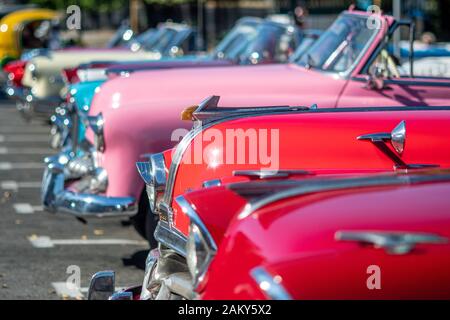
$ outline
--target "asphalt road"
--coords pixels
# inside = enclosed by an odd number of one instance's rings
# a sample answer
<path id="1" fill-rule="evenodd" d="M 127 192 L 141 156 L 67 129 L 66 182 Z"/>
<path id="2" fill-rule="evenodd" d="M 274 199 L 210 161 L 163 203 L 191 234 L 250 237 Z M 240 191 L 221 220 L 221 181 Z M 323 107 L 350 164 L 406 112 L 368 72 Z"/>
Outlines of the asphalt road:
<path id="1" fill-rule="evenodd" d="M 23 120 L 10 101 L 0 100 L 0 299 L 85 299 L 90 278 L 93 273 L 102 270 L 116 270 L 116 286 L 140 284 L 143 278 L 143 269 L 147 252 L 145 243 L 134 230 L 132 226 L 127 225 L 116 219 L 100 219 L 84 224 L 70 216 L 44 212 L 40 203 L 40 183 L 43 171 L 43 157 L 56 152 L 49 147 L 49 126 L 37 121 L 29 123 Z"/>

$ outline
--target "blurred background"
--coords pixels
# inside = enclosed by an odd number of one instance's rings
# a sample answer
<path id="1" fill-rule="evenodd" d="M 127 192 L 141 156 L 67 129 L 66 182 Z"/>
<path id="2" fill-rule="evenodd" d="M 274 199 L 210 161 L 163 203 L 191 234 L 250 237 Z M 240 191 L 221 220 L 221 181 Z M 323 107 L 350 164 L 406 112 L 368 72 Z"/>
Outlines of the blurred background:
<path id="1" fill-rule="evenodd" d="M 450 12 L 450 0 L 295 0 L 142 0 L 31 0 L 27 1 L 13 0 L 0 0 L 0 5 L 11 5 L 24 4 L 60 10 L 62 14 L 66 14 L 66 9 L 71 5 L 77 5 L 81 8 L 82 28 L 75 33 L 80 45 L 91 46 L 102 46 L 110 39 L 115 30 L 125 23 L 129 24 L 136 34 L 150 28 L 156 27 L 159 23 L 169 21 L 186 23 L 195 27 L 198 34 L 197 48 L 204 50 L 214 47 L 239 18 L 246 16 L 264 17 L 270 14 L 288 14 L 297 20 L 298 24 L 310 29 L 323 29 L 329 26 L 340 12 L 353 4 L 359 9 L 366 10 L 372 5 L 377 5 L 386 13 L 392 14 L 397 17 L 413 19 L 416 23 L 416 38 L 420 39 L 424 32 L 431 36 L 431 40 L 442 42 L 450 41 L 450 20 L 447 16 Z"/>

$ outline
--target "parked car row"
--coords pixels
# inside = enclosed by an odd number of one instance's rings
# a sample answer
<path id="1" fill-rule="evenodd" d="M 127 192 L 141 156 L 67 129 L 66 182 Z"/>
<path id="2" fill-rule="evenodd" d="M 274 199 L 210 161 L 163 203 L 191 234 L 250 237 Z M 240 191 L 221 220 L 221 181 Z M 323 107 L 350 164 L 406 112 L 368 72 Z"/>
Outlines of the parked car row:
<path id="1" fill-rule="evenodd" d="M 414 29 L 414 24 L 382 14 L 376 15 L 380 28 L 369 28 L 369 13 L 350 10 L 342 13 L 326 31 L 302 30 L 291 23 L 282 23 L 273 19 L 243 18 L 211 53 L 173 58 L 187 37 L 169 35 L 190 28 L 165 24 L 148 34 L 154 48 L 170 48 L 166 50 L 133 51 L 133 47 L 99 52 L 78 49 L 58 51 L 34 57 L 10 67 L 9 74 L 24 75 L 20 83 L 10 78 L 6 91 L 29 116 L 48 115 L 51 110 L 52 146 L 60 150 L 58 154 L 48 157 L 42 183 L 42 204 L 49 212 L 69 214 L 81 220 L 109 217 L 129 217 L 139 234 L 148 240 L 150 251 L 142 284 L 116 291 L 114 271 L 101 271 L 92 277 L 88 299 L 136 300 L 144 299 L 450 299 L 450 200 L 445 196 L 450 190 L 450 79 L 416 75 L 413 49 L 406 57 L 396 57 L 392 48 L 392 36 L 401 28 Z M 181 39 L 167 45 L 169 39 Z"/>

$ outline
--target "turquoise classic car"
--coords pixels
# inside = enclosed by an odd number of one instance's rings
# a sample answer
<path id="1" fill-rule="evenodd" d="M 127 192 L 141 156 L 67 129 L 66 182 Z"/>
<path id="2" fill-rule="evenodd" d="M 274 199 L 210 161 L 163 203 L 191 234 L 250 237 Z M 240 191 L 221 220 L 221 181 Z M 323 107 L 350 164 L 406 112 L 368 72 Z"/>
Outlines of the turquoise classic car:
<path id="1" fill-rule="evenodd" d="M 70 108 L 77 108 L 73 111 L 81 115 L 87 115 L 95 94 L 98 90 L 105 80 L 96 80 L 92 81 L 78 82 L 69 86 L 69 92 L 70 92 L 67 104 L 64 105 L 56 110 L 54 115 L 50 119 L 52 123 L 52 139 L 51 144 L 53 148 L 66 147 L 71 148 L 74 142 L 78 142 L 83 140 L 85 135 L 85 126 L 83 121 L 78 121 L 76 125 L 68 115 Z M 76 141 L 72 141 L 75 133 L 77 138 Z"/>

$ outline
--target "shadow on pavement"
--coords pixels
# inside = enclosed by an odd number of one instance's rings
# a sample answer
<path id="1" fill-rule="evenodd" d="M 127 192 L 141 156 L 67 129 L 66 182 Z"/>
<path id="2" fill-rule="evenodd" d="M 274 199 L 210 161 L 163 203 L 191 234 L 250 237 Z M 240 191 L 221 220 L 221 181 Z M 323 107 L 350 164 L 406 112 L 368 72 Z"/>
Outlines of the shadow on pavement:
<path id="1" fill-rule="evenodd" d="M 129 257 L 126 257 L 122 258 L 123 264 L 125 266 L 134 266 L 139 269 L 144 270 L 145 270 L 145 262 L 149 252 L 149 250 L 141 250 L 134 253 Z"/>

